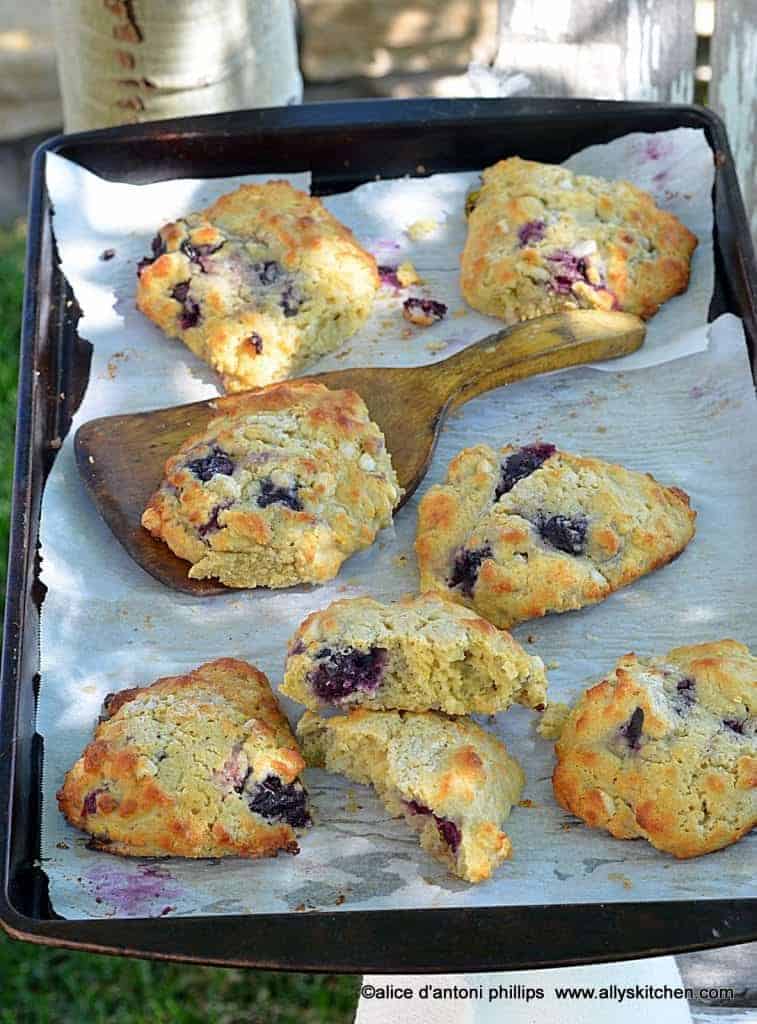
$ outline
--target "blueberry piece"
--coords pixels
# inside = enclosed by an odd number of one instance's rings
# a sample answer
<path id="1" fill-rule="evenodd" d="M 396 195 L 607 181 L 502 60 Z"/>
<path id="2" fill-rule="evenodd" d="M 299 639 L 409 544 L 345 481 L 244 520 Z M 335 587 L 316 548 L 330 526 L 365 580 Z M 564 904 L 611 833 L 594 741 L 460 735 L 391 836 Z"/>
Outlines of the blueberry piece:
<path id="1" fill-rule="evenodd" d="M 83 802 L 81 813 L 83 817 L 97 813 L 97 796 L 107 790 L 100 788 L 100 789 L 96 789 L 87 794 Z"/>
<path id="2" fill-rule="evenodd" d="M 300 289 L 294 284 L 290 282 L 282 291 L 281 295 L 280 304 L 286 318 L 294 317 L 298 312 L 304 301 L 304 297 Z"/>
<path id="3" fill-rule="evenodd" d="M 197 529 L 200 537 L 205 538 L 208 534 L 216 532 L 221 529 L 218 519 L 220 511 L 228 509 L 234 502 L 226 502 L 215 505 L 212 509 L 208 520 Z"/>
<path id="4" fill-rule="evenodd" d="M 495 501 L 499 499 L 501 495 L 510 491 L 518 481 L 528 476 L 541 467 L 546 460 L 555 453 L 556 449 L 553 444 L 536 444 L 522 447 L 505 460 L 501 468 L 501 479 L 495 491 Z"/>
<path id="5" fill-rule="evenodd" d="M 412 297 L 404 300 L 403 307 L 405 318 L 417 323 L 426 323 L 443 320 L 447 313 L 447 305 L 436 300 L 425 298 Z"/>
<path id="6" fill-rule="evenodd" d="M 276 503 L 280 503 L 294 511 L 303 511 L 303 506 L 298 496 L 298 484 L 294 484 L 289 488 L 276 486 L 270 478 L 266 478 L 261 481 L 261 489 L 257 499 L 258 506 L 264 508 Z"/>
<path id="7" fill-rule="evenodd" d="M 677 683 L 676 688 L 675 709 L 678 714 L 682 714 L 689 709 L 692 705 L 696 703 L 696 685 L 694 680 L 690 678 L 684 678 Z"/>
<path id="8" fill-rule="evenodd" d="M 208 482 L 215 474 L 226 475 L 232 475 L 234 470 L 234 464 L 231 458 L 219 448 L 214 448 L 211 453 L 203 458 L 190 461 L 187 465 L 188 469 L 203 482 Z"/>
<path id="9" fill-rule="evenodd" d="M 456 853 L 462 838 L 460 829 L 449 819 L 438 816 L 432 812 L 430 808 L 414 800 L 403 802 L 412 815 L 430 815 L 434 818 L 439 834 L 451 849 L 453 853 Z"/>
<path id="10" fill-rule="evenodd" d="M 154 236 L 151 243 L 152 257 L 146 257 L 139 261 L 137 265 L 137 274 L 140 276 L 145 267 L 152 264 L 156 259 L 167 251 L 165 243 L 159 233 Z"/>
<path id="11" fill-rule="evenodd" d="M 171 297 L 183 305 L 179 314 L 179 320 L 181 328 L 185 330 L 195 327 L 201 318 L 200 307 L 198 303 L 190 300 L 189 296 L 190 282 L 186 281 L 175 285 L 171 292 Z"/>
<path id="12" fill-rule="evenodd" d="M 317 666 L 308 673 L 307 680 L 314 693 L 323 701 L 329 703 L 337 703 L 358 691 L 371 693 L 376 690 L 380 684 L 388 655 L 386 649 L 374 647 L 365 652 L 352 648 L 336 651 L 329 648 L 322 648 L 316 656 Z"/>
<path id="13" fill-rule="evenodd" d="M 399 290 L 402 286 L 397 275 L 397 266 L 379 265 L 377 269 L 381 283 Z"/>
<path id="14" fill-rule="evenodd" d="M 277 261 L 261 261 L 253 264 L 252 268 L 262 285 L 270 285 L 276 283 L 283 274 L 283 269 Z"/>
<path id="15" fill-rule="evenodd" d="M 213 245 L 209 244 L 199 245 L 194 245 L 189 239 L 185 239 L 180 246 L 181 251 L 194 263 L 198 265 L 203 273 L 207 273 L 210 267 L 209 258 L 223 246 L 223 242 Z"/>
<path id="16" fill-rule="evenodd" d="M 519 243 L 521 247 L 526 246 L 533 242 L 538 242 L 543 239 L 546 229 L 546 223 L 542 220 L 535 220 L 524 223 L 520 228 L 518 232 Z"/>
<path id="17" fill-rule="evenodd" d="M 430 808 L 414 800 L 405 801 L 405 805 L 412 814 L 430 814 L 432 813 Z"/>
<path id="18" fill-rule="evenodd" d="M 250 794 L 249 805 L 250 810 L 268 820 L 284 821 L 294 828 L 304 827 L 312 823 L 307 804 L 307 794 L 298 779 L 287 785 L 276 775 L 269 774 L 262 782 L 255 785 Z"/>
<path id="19" fill-rule="evenodd" d="M 246 340 L 254 349 L 257 354 L 261 354 L 263 350 L 263 339 L 257 332 L 253 332 Z"/>
<path id="20" fill-rule="evenodd" d="M 644 712 L 641 707 L 637 707 L 626 724 L 620 727 L 619 731 L 626 741 L 629 747 L 634 751 L 639 750 L 641 745 L 640 740 L 642 732 L 644 720 Z"/>
<path id="21" fill-rule="evenodd" d="M 453 588 L 460 586 L 462 593 L 469 597 L 473 597 L 473 591 L 477 581 L 481 565 L 484 560 L 492 556 L 492 550 L 489 544 L 476 549 L 459 549 L 454 562 L 452 572 L 448 580 L 448 587 Z"/>
<path id="22" fill-rule="evenodd" d="M 116 250 L 112 248 L 108 248 L 103 251 L 100 255 L 100 259 L 103 261 L 109 261 L 113 259 L 116 254 Z"/>
<path id="23" fill-rule="evenodd" d="M 580 281 L 590 283 L 587 276 L 588 266 L 585 258 L 576 256 L 568 250 L 558 250 L 546 258 L 553 264 L 551 288 L 559 294 L 567 294 L 571 292 L 573 284 Z"/>
<path id="24" fill-rule="evenodd" d="M 537 522 L 537 527 L 542 538 L 553 547 L 566 553 L 576 556 L 584 554 L 588 525 L 588 521 L 584 515 L 566 516 L 559 514 L 551 517 L 541 516 Z"/>
<path id="25" fill-rule="evenodd" d="M 451 820 L 435 816 L 438 830 L 441 836 L 454 853 L 456 853 L 462 838 L 460 830 Z"/>
<path id="26" fill-rule="evenodd" d="M 730 730 L 740 735 L 744 735 L 745 729 L 745 720 L 735 719 L 724 719 L 723 724 Z"/>

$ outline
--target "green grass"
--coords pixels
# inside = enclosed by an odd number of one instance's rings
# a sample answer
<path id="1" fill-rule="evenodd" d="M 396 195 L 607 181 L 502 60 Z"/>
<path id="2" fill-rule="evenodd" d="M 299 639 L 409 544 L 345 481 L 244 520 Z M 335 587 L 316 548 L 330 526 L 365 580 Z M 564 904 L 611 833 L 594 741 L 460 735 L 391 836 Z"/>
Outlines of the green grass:
<path id="1" fill-rule="evenodd" d="M 234 969 L 189 967 L 53 950 L 9 940 L 0 928 L 0 1024 L 220 1024 L 352 1024 L 359 982 L 358 978 L 257 972 Z M 22 230 L 0 232 L 0 579 L 4 596 L 12 470 L 12 460 L 23 272 L 24 239 Z"/>
<path id="2" fill-rule="evenodd" d="M 0 231 L 0 578 L 2 585 L 0 596 L 0 612 L 4 604 L 5 580 L 7 567 L 8 533 L 13 465 L 13 442 L 16 402 L 16 392 L 23 281 L 23 265 L 25 246 L 23 231 L 19 228 L 11 231 Z"/>

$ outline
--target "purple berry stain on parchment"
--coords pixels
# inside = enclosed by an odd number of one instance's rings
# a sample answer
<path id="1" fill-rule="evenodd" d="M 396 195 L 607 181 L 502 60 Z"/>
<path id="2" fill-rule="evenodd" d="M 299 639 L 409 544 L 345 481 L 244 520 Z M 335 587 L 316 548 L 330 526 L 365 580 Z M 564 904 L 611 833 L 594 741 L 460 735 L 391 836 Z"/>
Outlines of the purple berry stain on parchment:
<path id="1" fill-rule="evenodd" d="M 128 872 L 118 867 L 100 864 L 89 869 L 82 878 L 83 885 L 95 898 L 97 902 L 108 904 L 118 915 L 130 917 L 150 917 L 164 915 L 167 907 L 173 905 L 185 894 L 185 890 L 178 884 L 166 868 L 155 864 L 139 864 L 135 872 Z"/>

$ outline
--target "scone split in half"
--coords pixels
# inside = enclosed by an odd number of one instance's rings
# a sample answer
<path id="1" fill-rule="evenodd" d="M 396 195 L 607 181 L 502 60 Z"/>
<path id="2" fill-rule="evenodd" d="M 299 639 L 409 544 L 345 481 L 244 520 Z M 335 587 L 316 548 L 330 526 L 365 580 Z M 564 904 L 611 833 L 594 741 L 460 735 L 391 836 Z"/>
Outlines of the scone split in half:
<path id="1" fill-rule="evenodd" d="M 370 711 L 359 709 L 325 719 L 306 711 L 297 727 L 307 764 L 343 774 L 357 782 L 373 785 L 390 814 L 404 819 L 420 836 L 421 847 L 456 875 L 473 883 L 486 880 L 497 866 L 511 855 L 511 842 L 501 826 L 520 797 L 525 780 L 522 770 L 501 741 L 466 718 L 453 719 L 431 712 Z"/>
<path id="2" fill-rule="evenodd" d="M 557 763 L 553 776 L 554 793 L 560 805 L 593 827 L 605 829 L 619 839 L 645 838 L 655 847 L 682 859 L 706 854 L 736 842 L 757 824 L 757 660 L 744 645 L 730 640 L 676 648 L 663 657 L 640 658 L 631 653 L 620 659 L 612 673 L 584 693 L 568 716 L 556 745 Z"/>
<path id="3" fill-rule="evenodd" d="M 137 306 L 169 336 L 180 339 L 218 372 L 227 391 L 239 391 L 280 380 L 334 349 L 355 332 L 369 316 L 380 280 L 374 258 L 356 243 L 350 231 L 327 211 L 320 201 L 297 190 L 284 181 L 245 185 L 215 201 L 212 207 L 163 226 L 152 242 L 152 254 L 138 265 Z"/>
<path id="4" fill-rule="evenodd" d="M 397 709 L 416 711 L 439 710 L 449 714 L 498 713 L 516 702 L 532 708 L 542 708 L 546 700 L 546 680 L 542 659 L 527 654 L 511 637 L 471 611 L 431 593 L 385 605 L 369 597 L 339 600 L 305 618 L 290 642 L 282 693 L 314 710 L 328 706 L 346 709 L 358 705 L 376 710 Z"/>
<path id="5" fill-rule="evenodd" d="M 455 601 L 468 606 L 502 629 L 550 613 L 578 609 L 602 600 L 613 592 L 674 559 L 694 537 L 696 516 L 685 493 L 677 487 L 661 485 L 651 476 L 596 459 L 560 451 L 550 444 L 536 444 L 517 448 L 508 445 L 498 453 L 484 444 L 462 450 L 450 463 L 445 483 L 430 488 L 419 505 L 416 545 L 422 590 L 436 590 Z"/>
<path id="6" fill-rule="evenodd" d="M 129 856 L 176 856 L 194 858 L 233 856 L 251 858 L 275 855 L 279 850 L 298 853 L 297 832 L 311 823 L 307 794 L 299 778 L 304 765 L 296 741 L 263 673 L 243 661 L 225 658 L 201 666 L 186 675 L 162 678 L 149 686 L 121 691 L 106 698 L 103 716 L 92 740 L 67 774 L 57 797 L 60 809 L 71 825 L 90 834 L 92 848 Z"/>
<path id="7" fill-rule="evenodd" d="M 222 401 L 222 411 L 201 436 L 190 437 L 166 464 L 164 481 L 143 512 L 142 525 L 180 557 L 191 563 L 188 574 L 191 578 L 217 577 L 225 586 L 282 588 L 301 583 L 318 583 L 335 577 L 346 557 L 371 545 L 380 529 L 389 525 L 401 492 L 380 428 L 371 421 L 363 399 L 354 391 L 336 391 L 311 381 L 291 381 Z"/>
<path id="8" fill-rule="evenodd" d="M 588 308 L 625 311 L 649 319 L 662 303 L 688 287 L 690 259 L 698 239 L 673 215 L 659 208 L 651 196 L 627 182 L 573 174 L 568 168 L 511 157 L 484 170 L 482 187 L 469 198 L 468 234 L 461 261 L 461 291 L 466 300 L 473 308 L 511 323 L 569 309 Z"/>

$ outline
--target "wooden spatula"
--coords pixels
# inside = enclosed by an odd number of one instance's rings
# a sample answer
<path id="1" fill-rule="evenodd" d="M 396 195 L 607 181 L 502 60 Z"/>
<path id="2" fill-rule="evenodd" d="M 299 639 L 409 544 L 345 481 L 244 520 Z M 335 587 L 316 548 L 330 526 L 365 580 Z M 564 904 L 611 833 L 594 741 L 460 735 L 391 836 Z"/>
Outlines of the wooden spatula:
<path id="1" fill-rule="evenodd" d="M 644 322 L 630 314 L 580 310 L 544 317 L 503 329 L 438 363 L 410 368 L 351 368 L 308 376 L 330 387 L 355 389 L 363 398 L 374 421 L 382 428 L 404 494 L 403 503 L 413 494 L 426 472 L 446 413 L 481 393 L 536 374 L 626 355 L 641 347 L 645 334 Z M 170 587 L 189 594 L 206 595 L 228 592 L 228 588 L 211 580 L 191 580 L 187 575 L 189 566 L 140 526 L 141 515 L 149 498 L 162 481 L 165 462 L 189 436 L 203 431 L 209 420 L 223 412 L 224 397 L 167 409 L 96 419 L 80 427 L 74 440 L 79 471 L 101 515 L 131 556 L 149 573 Z"/>

